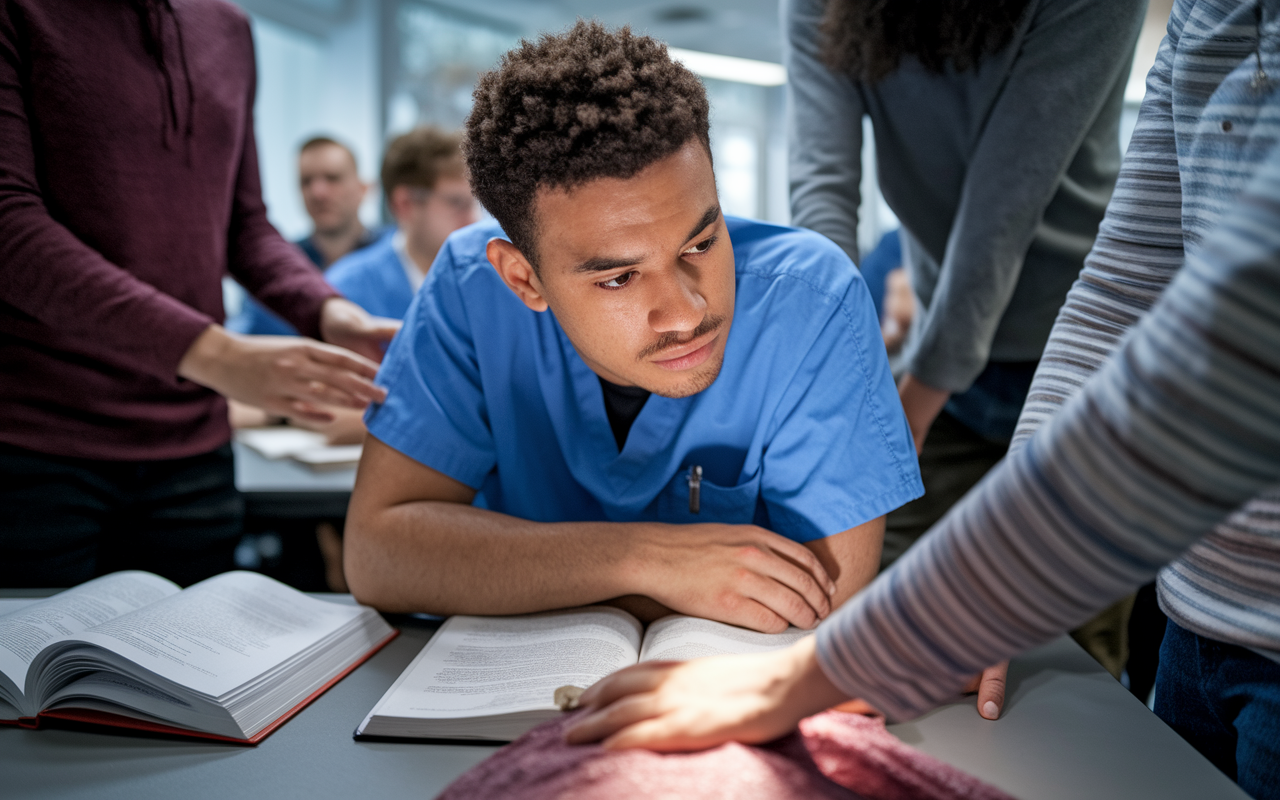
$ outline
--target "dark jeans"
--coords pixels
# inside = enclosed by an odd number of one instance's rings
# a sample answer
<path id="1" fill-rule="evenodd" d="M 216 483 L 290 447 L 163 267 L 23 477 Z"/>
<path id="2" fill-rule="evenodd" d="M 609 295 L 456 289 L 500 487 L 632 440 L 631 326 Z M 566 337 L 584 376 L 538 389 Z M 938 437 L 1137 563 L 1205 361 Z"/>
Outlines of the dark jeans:
<path id="1" fill-rule="evenodd" d="M 1156 682 L 1154 707 L 1157 715 L 1251 796 L 1260 800 L 1280 799 L 1280 664 L 1245 648 L 1199 636 L 1170 621 L 1164 636 Z"/>
<path id="2" fill-rule="evenodd" d="M 243 527 L 244 503 L 235 487 L 232 450 L 229 444 L 208 453 L 181 459 L 137 462 L 105 461 L 53 456 L 0 444 L 0 587 L 68 587 L 122 568 L 152 571 L 185 586 L 234 567 L 234 551 Z"/>

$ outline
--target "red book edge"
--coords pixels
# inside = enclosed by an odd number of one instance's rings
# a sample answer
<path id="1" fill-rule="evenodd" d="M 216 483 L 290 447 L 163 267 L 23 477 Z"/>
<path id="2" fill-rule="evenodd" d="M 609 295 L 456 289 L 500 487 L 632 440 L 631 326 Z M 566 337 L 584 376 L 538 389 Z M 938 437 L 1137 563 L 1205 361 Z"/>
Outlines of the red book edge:
<path id="1" fill-rule="evenodd" d="M 38 728 L 42 719 L 57 719 L 168 734 L 248 745 L 256 745 L 317 698 L 374 655 L 399 634 L 399 629 L 394 631 L 329 681 L 254 736 L 248 739 L 240 739 L 175 727 L 96 710 L 68 708 L 42 712 L 36 717 L 13 720 L 0 720 L 0 724 L 13 725 L 33 729 Z"/>

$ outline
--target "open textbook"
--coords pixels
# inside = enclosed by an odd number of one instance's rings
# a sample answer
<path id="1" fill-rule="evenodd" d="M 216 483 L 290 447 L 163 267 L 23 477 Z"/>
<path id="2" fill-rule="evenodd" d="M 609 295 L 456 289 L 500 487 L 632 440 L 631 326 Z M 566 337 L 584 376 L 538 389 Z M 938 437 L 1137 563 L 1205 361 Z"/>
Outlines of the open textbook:
<path id="1" fill-rule="evenodd" d="M 448 619 L 372 710 L 356 732 L 356 736 L 510 741 L 561 713 L 553 699 L 556 689 L 565 686 L 587 687 L 618 669 L 646 660 L 683 660 L 710 655 L 764 652 L 784 648 L 812 632 L 794 628 L 779 634 L 764 634 L 704 619 L 674 615 L 653 622 L 646 633 L 636 617 L 611 607 L 590 607 L 516 617 L 455 616 Z"/>
<path id="2" fill-rule="evenodd" d="M 247 572 L 228 572 L 181 590 L 176 584 L 146 572 L 117 572 L 0 616 L 0 722 L 36 727 L 40 718 L 56 718 L 256 743 L 397 634 L 372 608 L 315 599 L 264 576 Z"/>

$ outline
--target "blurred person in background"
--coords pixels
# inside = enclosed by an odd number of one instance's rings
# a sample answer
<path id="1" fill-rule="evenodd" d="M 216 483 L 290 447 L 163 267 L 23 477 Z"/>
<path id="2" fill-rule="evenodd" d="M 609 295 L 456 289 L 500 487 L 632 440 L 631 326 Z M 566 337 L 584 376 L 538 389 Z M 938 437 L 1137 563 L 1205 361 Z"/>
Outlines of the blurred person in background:
<path id="1" fill-rule="evenodd" d="M 1116 181 L 1120 163 L 1118 127 L 1135 44 L 1145 15 L 1145 0 L 898 0 L 788 0 L 782 5 L 788 74 L 790 171 L 793 223 L 826 234 L 858 263 L 857 234 L 865 114 L 874 129 L 879 183 L 886 201 L 900 221 L 903 260 L 917 301 L 901 351 L 899 393 L 916 442 L 926 494 L 888 516 L 881 568 L 889 566 L 1004 456 L 1054 320 L 1088 253 Z M 1123 666 L 1129 597 L 1076 637 L 1117 678 Z"/>
<path id="2" fill-rule="evenodd" d="M 374 318 L 330 288 L 300 252 L 271 228 L 262 202 L 253 124 L 255 68 L 250 22 L 242 11 L 222 0 L 10 0 L 0 6 L 0 363 L 0 586 L 70 586 L 117 569 L 141 567 L 187 585 L 233 567 L 244 505 L 235 487 L 225 396 L 280 413 L 325 421 L 334 405 L 358 408 L 384 395 L 370 380 L 397 323 Z M 242 337 L 223 329 L 222 277 L 227 271 L 309 338 Z"/>
<path id="3" fill-rule="evenodd" d="M 351 254 L 334 265 L 326 277 L 333 286 L 373 315 L 402 319 L 448 234 L 478 220 L 478 207 L 470 189 L 460 149 L 460 137 L 432 126 L 423 126 L 397 137 L 387 147 L 380 176 L 389 209 L 396 222 L 396 232 L 363 251 Z"/>
<path id="4" fill-rule="evenodd" d="M 305 141 L 299 149 L 298 163 L 299 185 L 307 213 L 314 223 L 313 233 L 295 243 L 322 271 L 347 254 L 371 245 L 379 238 L 379 233 L 365 227 L 359 217 L 359 210 L 370 188 L 369 184 L 361 180 L 355 155 L 349 147 L 329 137 L 317 136 Z"/>
<path id="5" fill-rule="evenodd" d="M 343 256 L 378 242 L 380 232 L 365 228 L 357 213 L 370 187 L 360 179 L 356 158 L 351 149 L 330 137 L 318 136 L 305 141 L 299 149 L 298 168 L 300 189 L 306 210 L 313 222 L 313 233 L 295 243 L 319 270 L 323 271 Z M 246 297 L 238 314 L 228 321 L 227 328 L 238 333 L 257 335 L 296 335 L 296 329 L 278 315 L 266 309 L 250 297 Z M 233 406 L 233 422 L 239 412 Z"/>

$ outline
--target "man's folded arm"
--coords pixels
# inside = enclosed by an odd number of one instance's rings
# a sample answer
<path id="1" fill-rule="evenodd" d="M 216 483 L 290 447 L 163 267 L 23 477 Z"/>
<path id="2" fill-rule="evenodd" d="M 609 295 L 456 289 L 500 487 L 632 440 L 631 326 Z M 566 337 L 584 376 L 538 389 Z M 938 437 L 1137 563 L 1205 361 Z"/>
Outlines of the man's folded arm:
<path id="1" fill-rule="evenodd" d="M 750 525 L 587 522 L 538 523 L 471 506 L 475 490 L 369 436 L 347 519 L 346 577 L 356 598 L 386 611 L 492 615 L 518 614 L 604 602 L 630 595 L 644 596 L 676 612 L 716 619 L 760 630 L 779 631 L 791 624 L 810 628 L 870 579 L 877 561 L 884 522 L 882 517 L 807 546 Z"/>

